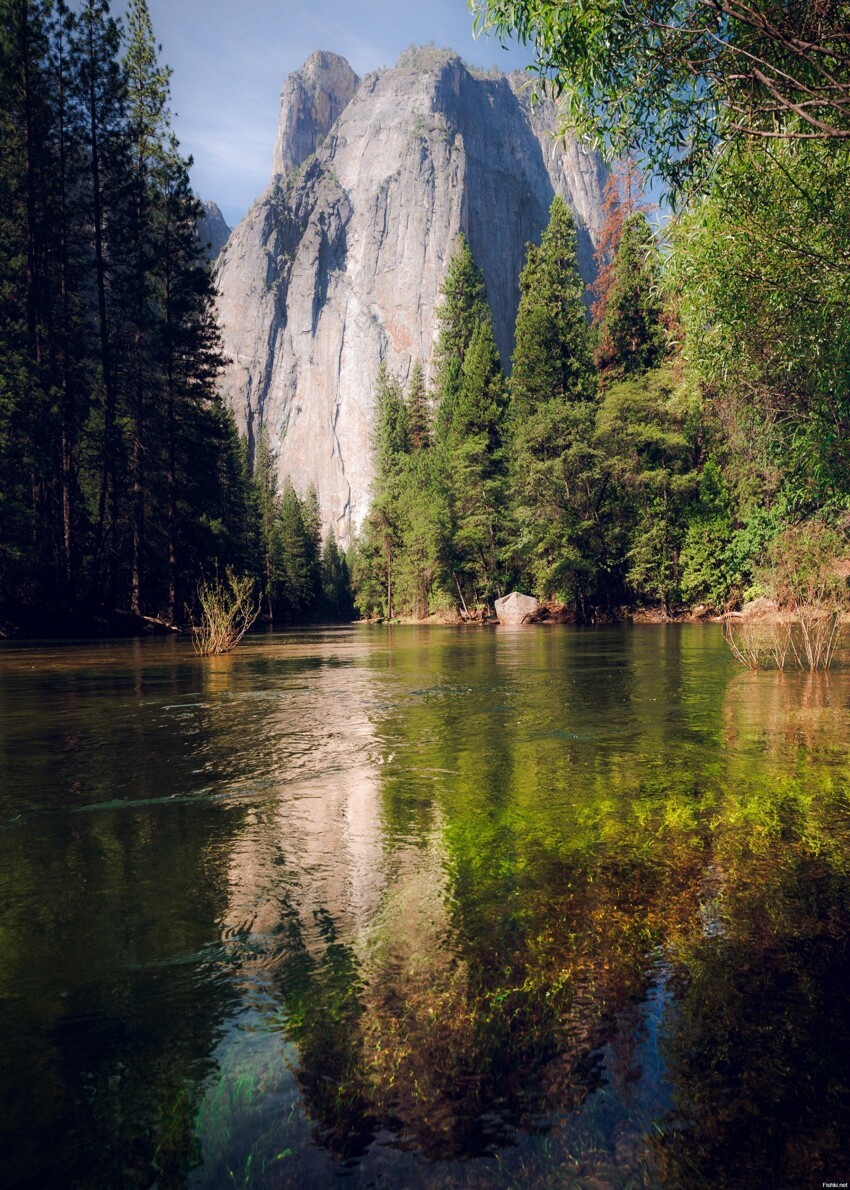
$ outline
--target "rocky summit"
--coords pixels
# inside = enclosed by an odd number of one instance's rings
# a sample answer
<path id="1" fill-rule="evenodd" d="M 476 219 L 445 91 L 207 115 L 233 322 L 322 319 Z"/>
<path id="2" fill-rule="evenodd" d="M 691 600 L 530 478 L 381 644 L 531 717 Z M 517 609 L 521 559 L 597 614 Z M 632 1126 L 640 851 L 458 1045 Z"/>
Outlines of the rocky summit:
<path id="1" fill-rule="evenodd" d="M 344 544 L 367 513 L 372 469 L 370 426 L 376 372 L 381 359 L 403 383 L 417 358 L 429 369 L 437 331 L 436 316 L 440 286 L 459 233 L 464 231 L 485 277 L 502 363 L 509 365 L 526 242 L 539 240 L 556 192 L 570 203 L 578 227 L 580 268 L 588 283 L 594 275 L 593 250 L 601 228 L 605 169 L 597 155 L 574 140 L 556 137 L 557 111 L 550 99 L 531 104 L 525 75 L 472 70 L 453 52 L 430 48 L 406 50 L 396 66 L 358 78 L 343 57 L 317 52 L 284 84 L 271 183 L 230 237 L 217 266 L 219 310 L 228 362 L 223 381 L 226 396 L 252 444 L 264 425 L 281 471 L 301 493 L 315 483 L 324 521 Z"/>
<path id="2" fill-rule="evenodd" d="M 199 221 L 198 230 L 205 253 L 210 260 L 215 260 L 218 256 L 229 238 L 231 232 L 218 205 L 214 202 L 209 200 L 202 200 L 203 213 Z"/>

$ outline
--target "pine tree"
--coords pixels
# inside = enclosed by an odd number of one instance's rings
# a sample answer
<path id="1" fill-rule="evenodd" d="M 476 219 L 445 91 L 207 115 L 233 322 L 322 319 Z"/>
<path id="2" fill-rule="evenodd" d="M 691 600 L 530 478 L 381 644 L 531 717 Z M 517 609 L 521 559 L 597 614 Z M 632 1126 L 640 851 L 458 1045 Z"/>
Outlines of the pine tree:
<path id="1" fill-rule="evenodd" d="M 348 563 L 344 553 L 340 550 L 332 529 L 329 526 L 324 541 L 321 560 L 322 592 L 321 614 L 323 619 L 331 621 L 346 621 L 352 619 L 354 612 Z"/>
<path id="2" fill-rule="evenodd" d="M 258 520 L 262 571 L 262 589 L 268 619 L 274 621 L 275 599 L 283 575 L 282 546 L 280 523 L 280 499 L 278 494 L 276 461 L 272 453 L 265 427 L 260 427 L 255 448 L 253 470 L 253 491 Z"/>
<path id="3" fill-rule="evenodd" d="M 372 490 L 372 503 L 366 526 L 366 534 L 371 543 L 366 552 L 373 559 L 380 559 L 385 595 L 386 618 L 392 618 L 394 610 L 393 597 L 394 572 L 402 538 L 402 527 L 399 508 L 399 497 L 405 457 L 409 455 L 411 443 L 408 411 L 398 382 L 390 376 L 383 360 L 379 366 L 374 403 L 373 447 L 375 459 L 375 478 Z"/>
<path id="4" fill-rule="evenodd" d="M 125 135 L 125 83 L 119 60 L 120 29 L 109 13 L 107 0 L 86 0 L 74 25 L 71 52 L 78 64 L 75 82 L 89 167 L 88 189 L 90 240 L 92 256 L 98 349 L 96 402 L 101 425 L 100 468 L 97 502 L 93 581 L 99 586 L 105 576 L 107 597 L 113 604 L 117 593 L 119 512 L 122 441 L 119 423 L 119 396 L 114 364 L 115 346 L 114 273 L 122 256 L 118 248 L 127 170 L 127 141 Z"/>
<path id="5" fill-rule="evenodd" d="M 437 399 L 436 438 L 444 438 L 450 433 L 460 386 L 463 363 L 476 328 L 483 320 L 492 317 L 487 302 L 483 275 L 475 262 L 467 238 L 461 232 L 441 288 L 442 303 L 437 310 L 438 336 L 434 357 L 434 370 Z"/>
<path id="6" fill-rule="evenodd" d="M 161 379 L 157 412 L 164 429 L 165 454 L 164 469 L 167 576 L 166 608 L 171 617 L 180 603 L 186 576 L 199 569 L 204 544 L 194 538 L 193 524 L 204 514 L 202 494 L 206 486 L 205 440 L 208 432 L 213 432 L 222 402 L 215 385 L 222 365 L 221 339 L 214 311 L 214 292 L 207 260 L 201 246 L 197 228 L 201 205 L 193 195 L 189 178 L 189 162 L 181 156 L 176 138 L 170 136 L 162 158 L 154 244 L 154 289 L 158 306 L 157 349 Z"/>
<path id="7" fill-rule="evenodd" d="M 603 189 L 602 204 L 603 224 L 594 257 L 597 267 L 597 275 L 591 287 L 595 299 L 591 308 L 592 320 L 595 325 L 602 320 L 613 278 L 613 265 L 619 248 L 624 221 L 639 212 L 647 214 L 656 209 L 656 205 L 647 201 L 645 196 L 643 173 L 630 155 L 616 161 Z"/>
<path id="8" fill-rule="evenodd" d="M 306 606 L 311 616 L 318 615 L 321 607 L 322 595 L 322 547 L 320 506 L 316 486 L 311 483 L 302 502 L 302 516 L 305 538 L 305 550 L 308 580 L 307 585 Z"/>
<path id="9" fill-rule="evenodd" d="M 6 0 L 0 8 L 0 122 L 0 333 L 0 511 L 4 528 L 0 540 L 0 596 L 6 601 L 32 598 L 43 585 L 50 557 L 53 522 L 50 497 L 50 469 L 55 460 L 51 392 L 53 385 L 51 311 L 52 211 L 49 180 L 54 163 L 50 149 L 55 124 L 48 77 L 48 4 Z"/>
<path id="10" fill-rule="evenodd" d="M 606 380 L 639 374 L 648 371 L 659 363 L 664 351 L 664 337 L 661 323 L 662 305 L 659 293 L 660 264 L 657 244 L 645 216 L 637 212 L 624 221 L 618 250 L 614 260 L 604 313 L 600 325 L 599 346 L 596 353 L 596 362 Z"/>
<path id="11" fill-rule="evenodd" d="M 50 72 L 54 102 L 53 145 L 54 174 L 53 191 L 56 284 L 54 290 L 55 365 L 59 429 L 59 456 L 56 474 L 59 483 L 60 563 L 62 602 L 67 606 L 74 603 L 81 580 L 80 566 L 87 520 L 81 493 L 81 448 L 91 391 L 87 378 L 88 333 L 85 323 L 85 260 L 76 231 L 85 217 L 81 200 L 83 174 L 82 135 L 79 107 L 74 100 L 74 63 L 72 53 L 73 16 L 62 2 L 54 10 L 51 32 Z"/>
<path id="12" fill-rule="evenodd" d="M 141 612 L 145 540 L 145 461 L 149 452 L 146 440 L 148 410 L 159 382 L 155 336 L 156 312 L 152 271 L 156 246 L 156 207 L 163 200 L 160 188 L 168 127 L 169 70 L 160 67 L 146 0 L 131 0 L 127 13 L 128 47 L 123 61 L 126 80 L 128 132 L 130 151 L 127 201 L 128 235 L 130 251 L 123 284 L 125 309 L 124 344 L 129 402 L 130 439 L 129 448 L 131 503 L 130 608 L 137 613 Z"/>
<path id="13" fill-rule="evenodd" d="M 550 400 L 573 401 L 592 398 L 596 392 L 583 297 L 584 287 L 577 265 L 577 237 L 571 212 L 565 201 L 557 195 L 552 203 L 549 222 L 539 247 L 529 246 L 527 261 L 520 278 L 521 293 L 516 326 L 516 343 L 512 361 L 511 390 L 511 414 L 516 420 L 531 413 L 542 403 Z"/>
<path id="14" fill-rule="evenodd" d="M 430 415 L 422 363 L 417 359 L 413 366 L 407 393 L 408 418 L 411 448 L 414 452 L 426 449 L 430 444 L 431 439 L 430 424 Z"/>
<path id="15" fill-rule="evenodd" d="M 502 442 L 505 407 L 504 383 L 490 318 L 485 318 L 476 327 L 464 360 L 452 434 L 450 439 L 451 489 L 454 529 L 452 552 L 455 568 L 463 576 L 457 582 L 462 603 L 479 602 L 497 595 L 497 559 L 501 541 L 501 523 L 504 510 L 505 476 Z"/>
<path id="16" fill-rule="evenodd" d="M 188 167 L 167 127 L 167 72 L 159 67 L 145 0 L 131 3 L 126 60 L 120 61 L 121 34 L 105 0 L 86 0 L 75 15 L 60 1 L 0 0 L 0 445 L 0 506 L 5 527 L 0 547 L 0 603 L 15 616 L 22 608 L 72 610 L 89 598 L 102 607 L 164 610 L 171 618 L 203 569 L 234 553 L 234 525 L 248 515 L 246 506 L 231 513 L 225 506 L 226 492 L 237 493 L 240 449 L 214 387 L 221 360 L 210 276 L 197 236 L 198 205 L 189 186 Z"/>
<path id="17" fill-rule="evenodd" d="M 511 546 L 506 560 L 520 580 L 530 582 L 541 595 L 559 594 L 583 604 L 592 582 L 591 542 L 596 516 L 596 458 L 592 446 L 595 385 L 583 298 L 584 287 L 577 266 L 575 227 L 568 206 L 556 196 L 540 247 L 529 246 L 527 262 L 520 279 L 521 295 L 516 327 L 516 342 L 510 386 L 510 477 L 513 496 Z"/>
<path id="18" fill-rule="evenodd" d="M 291 622 L 307 617 L 311 609 L 311 602 L 313 598 L 309 536 L 304 517 L 304 507 L 288 478 L 285 482 L 280 504 L 281 573 L 278 601 L 283 610 L 284 617 Z"/>

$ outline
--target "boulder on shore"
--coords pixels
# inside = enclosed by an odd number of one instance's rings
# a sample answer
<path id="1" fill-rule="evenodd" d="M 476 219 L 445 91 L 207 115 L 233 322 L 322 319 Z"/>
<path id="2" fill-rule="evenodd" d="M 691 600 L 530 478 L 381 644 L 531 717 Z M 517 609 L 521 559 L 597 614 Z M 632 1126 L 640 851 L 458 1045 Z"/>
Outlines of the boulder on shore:
<path id="1" fill-rule="evenodd" d="M 507 596 L 495 601 L 496 614 L 500 623 L 506 625 L 520 625 L 533 622 L 537 618 L 540 606 L 536 598 L 514 591 Z"/>

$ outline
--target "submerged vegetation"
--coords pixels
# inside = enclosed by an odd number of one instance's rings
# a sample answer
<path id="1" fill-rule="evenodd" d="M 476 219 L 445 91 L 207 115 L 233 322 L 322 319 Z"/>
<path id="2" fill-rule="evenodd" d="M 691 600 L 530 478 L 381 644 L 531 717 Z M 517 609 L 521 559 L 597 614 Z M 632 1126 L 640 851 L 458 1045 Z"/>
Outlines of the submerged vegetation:
<path id="1" fill-rule="evenodd" d="M 0 673 L 0 742 L 9 777 L 0 787 L 4 960 L 0 973 L 0 1015 L 8 1041 L 0 1055 L 7 1181 L 106 1185 L 169 1183 L 329 1185 L 335 1176 L 402 1186 L 611 1184 L 683 1186 L 800 1185 L 846 1163 L 850 1081 L 846 1065 L 850 834 L 846 672 L 754 676 L 731 666 L 716 626 L 674 625 L 655 631 L 468 633 L 412 626 L 376 633 L 347 630 L 261 639 L 239 662 L 199 666 L 171 641 L 15 651 Z"/>

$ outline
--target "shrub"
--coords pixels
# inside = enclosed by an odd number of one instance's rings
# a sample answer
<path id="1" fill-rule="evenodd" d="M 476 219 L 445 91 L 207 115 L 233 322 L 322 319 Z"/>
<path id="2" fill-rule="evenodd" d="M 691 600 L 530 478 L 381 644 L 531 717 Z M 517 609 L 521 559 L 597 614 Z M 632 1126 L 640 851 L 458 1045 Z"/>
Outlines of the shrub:
<path id="1" fill-rule="evenodd" d="M 202 581 L 198 587 L 198 603 L 200 611 L 200 624 L 192 624 L 193 644 L 199 655 L 223 654 L 232 651 L 259 615 L 259 604 L 254 595 L 254 580 L 248 576 L 238 577 L 229 567 L 223 580 L 218 577 L 210 582 Z"/>

